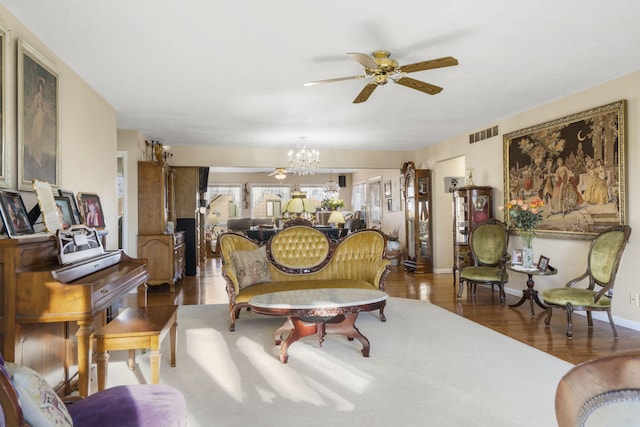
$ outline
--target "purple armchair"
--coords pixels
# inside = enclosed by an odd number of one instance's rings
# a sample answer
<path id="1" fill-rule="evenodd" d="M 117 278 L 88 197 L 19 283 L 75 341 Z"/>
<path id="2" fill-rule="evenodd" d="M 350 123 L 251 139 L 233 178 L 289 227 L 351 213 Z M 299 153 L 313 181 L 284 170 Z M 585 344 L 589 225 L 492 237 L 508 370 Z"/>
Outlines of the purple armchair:
<path id="1" fill-rule="evenodd" d="M 0 416 L 0 425 L 25 427 L 29 425 L 123 427 L 182 427 L 186 425 L 186 402 L 181 392 L 174 388 L 163 385 L 138 385 L 113 387 L 78 400 L 67 407 L 41 376 L 29 368 L 4 361 L 0 354 L 0 404 L 3 412 Z"/>

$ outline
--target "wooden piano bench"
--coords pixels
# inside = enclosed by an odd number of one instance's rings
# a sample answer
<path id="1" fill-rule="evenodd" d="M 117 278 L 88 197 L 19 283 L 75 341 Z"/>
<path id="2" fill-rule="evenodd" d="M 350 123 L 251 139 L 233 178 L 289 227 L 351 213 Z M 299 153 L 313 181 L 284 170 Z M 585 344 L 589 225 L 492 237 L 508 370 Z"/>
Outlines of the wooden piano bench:
<path id="1" fill-rule="evenodd" d="M 97 363 L 98 391 L 104 390 L 106 385 L 109 355 L 107 351 L 118 350 L 129 350 L 129 368 L 133 370 L 135 366 L 135 349 L 150 349 L 151 381 L 154 385 L 159 383 L 160 365 L 160 344 L 168 332 L 170 332 L 171 366 L 176 367 L 176 344 L 177 310 L 178 306 L 174 305 L 168 306 L 157 306 L 129 307 L 121 313 L 113 320 L 98 330 L 95 334 L 97 346 Z"/>

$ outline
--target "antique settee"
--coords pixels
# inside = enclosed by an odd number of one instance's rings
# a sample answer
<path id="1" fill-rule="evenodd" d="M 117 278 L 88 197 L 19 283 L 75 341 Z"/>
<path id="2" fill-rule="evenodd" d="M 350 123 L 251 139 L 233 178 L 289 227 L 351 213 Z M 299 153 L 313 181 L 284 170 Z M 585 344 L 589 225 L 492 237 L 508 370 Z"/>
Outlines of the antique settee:
<path id="1" fill-rule="evenodd" d="M 242 307 L 248 307 L 248 301 L 254 296 L 266 293 L 290 290 L 321 288 L 355 288 L 384 290 L 384 281 L 388 273 L 390 261 L 384 258 L 386 247 L 386 236 L 378 230 L 366 229 L 353 233 L 338 241 L 330 241 L 325 234 L 309 226 L 295 225 L 278 232 L 267 242 L 262 245 L 240 234 L 230 232 L 221 234 L 218 241 L 222 262 L 222 273 L 226 281 L 229 301 L 230 324 L 229 329 L 233 331 Z M 381 320 L 385 320 L 383 309 L 379 312 Z"/>

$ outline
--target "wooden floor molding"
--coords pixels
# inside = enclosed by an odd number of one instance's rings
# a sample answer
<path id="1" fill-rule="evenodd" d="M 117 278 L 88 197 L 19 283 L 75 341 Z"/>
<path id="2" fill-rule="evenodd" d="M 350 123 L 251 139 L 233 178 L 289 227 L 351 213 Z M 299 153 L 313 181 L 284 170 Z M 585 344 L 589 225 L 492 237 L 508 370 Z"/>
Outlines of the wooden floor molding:
<path id="1" fill-rule="evenodd" d="M 618 326 L 619 339 L 614 339 L 609 323 L 594 319 L 594 329 L 588 330 L 586 317 L 574 315 L 574 337 L 570 340 L 565 337 L 566 315 L 560 311 L 555 311 L 549 327 L 544 326 L 545 311 L 536 305 L 534 318 L 531 314 L 528 302 L 516 308 L 511 308 L 507 305 L 516 303 L 520 298 L 512 295 L 507 295 L 506 305 L 502 306 L 499 301 L 498 292 L 479 285 L 475 297 L 469 295 L 466 288 L 460 300 L 456 296 L 452 274 L 415 274 L 409 273 L 398 267 L 394 267 L 387 278 L 385 289 L 389 296 L 425 300 L 489 328 L 569 362 L 575 364 L 588 360 L 640 348 L 640 332 L 630 329 Z M 149 304 L 175 304 L 179 305 L 206 304 L 224 304 L 228 303 L 224 280 L 221 275 L 219 258 L 210 258 L 200 265 L 198 275 L 194 277 L 187 277 L 179 281 L 175 293 L 170 293 L 168 285 L 149 286 Z M 509 283 L 510 288 L 517 288 L 517 284 Z M 443 333 L 446 333 L 446 325 L 443 325 Z"/>

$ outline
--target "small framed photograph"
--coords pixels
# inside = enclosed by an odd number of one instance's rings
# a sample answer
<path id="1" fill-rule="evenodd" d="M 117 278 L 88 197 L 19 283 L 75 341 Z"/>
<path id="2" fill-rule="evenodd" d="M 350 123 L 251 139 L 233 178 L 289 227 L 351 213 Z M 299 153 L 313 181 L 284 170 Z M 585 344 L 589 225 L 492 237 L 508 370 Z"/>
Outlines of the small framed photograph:
<path id="1" fill-rule="evenodd" d="M 549 263 L 549 258 L 541 255 L 537 266 L 537 270 L 540 271 L 546 271 L 548 267 Z"/>
<path id="2" fill-rule="evenodd" d="M 100 200 L 98 195 L 93 193 L 78 193 L 77 198 L 82 214 L 83 222 L 86 226 L 98 229 L 104 229 L 105 227 L 104 216 Z"/>
<path id="3" fill-rule="evenodd" d="M 63 228 L 64 230 L 72 225 L 76 224 L 73 216 L 71 204 L 68 198 L 63 196 L 54 196 L 55 202 L 57 209 L 58 215 Z"/>
<path id="4" fill-rule="evenodd" d="M 21 196 L 20 193 L 11 191 L 0 191 L 0 212 L 4 223 L 5 229 L 9 237 L 11 237 L 28 234 L 33 234 L 34 230 L 29 220 L 27 211 Z"/>
<path id="5" fill-rule="evenodd" d="M 387 198 L 386 201 L 386 212 L 392 212 L 393 210 L 393 199 L 391 198 Z"/>
<path id="6" fill-rule="evenodd" d="M 59 196 L 65 197 L 69 199 L 70 203 L 73 220 L 73 224 L 82 224 L 82 218 L 79 211 L 75 196 L 74 196 L 73 192 L 60 189 L 58 189 Z"/>
<path id="7" fill-rule="evenodd" d="M 522 249 L 514 249 L 512 253 L 512 257 L 511 262 L 514 265 L 522 265 L 523 259 L 523 254 Z"/>

